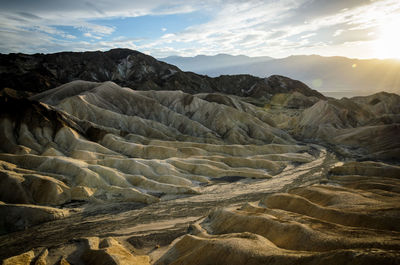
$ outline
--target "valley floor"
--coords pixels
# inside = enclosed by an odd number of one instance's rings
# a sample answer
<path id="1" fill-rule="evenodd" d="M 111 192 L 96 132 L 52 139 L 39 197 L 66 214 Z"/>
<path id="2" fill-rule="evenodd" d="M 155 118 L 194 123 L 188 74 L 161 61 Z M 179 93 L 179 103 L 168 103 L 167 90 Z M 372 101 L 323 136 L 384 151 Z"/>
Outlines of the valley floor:
<path id="1" fill-rule="evenodd" d="M 110 82 L 99 83 L 77 80 L 35 95 L 6 88 L 0 94 L 0 257 L 5 265 L 17 264 L 54 265 L 153 264 L 158 265 L 257 264 L 400 264 L 400 139 L 400 95 L 385 93 L 339 100 L 326 98 L 297 81 L 274 75 L 259 84 L 264 96 L 243 97 L 219 93 L 190 94 L 180 91 L 133 90 Z"/>
<path id="2" fill-rule="evenodd" d="M 187 196 L 180 198 L 166 198 L 157 203 L 146 206 L 130 203 L 82 204 L 78 202 L 64 205 L 64 207 L 73 207 L 75 212 L 69 217 L 28 228 L 22 231 L 0 236 L 0 257 L 4 258 L 24 252 L 37 247 L 43 247 L 52 249 L 60 256 L 70 254 L 77 249 L 67 246 L 74 245 L 74 239 L 86 237 L 112 237 L 127 245 L 136 246 L 141 254 L 150 254 L 156 257 L 176 238 L 187 233 L 190 225 L 202 219 L 212 210 L 219 207 L 235 208 L 249 202 L 257 202 L 269 194 L 280 192 L 285 192 L 291 188 L 323 182 L 328 170 L 339 162 L 334 155 L 321 146 L 312 145 L 318 155 L 314 161 L 297 166 L 290 165 L 279 174 L 270 179 L 264 180 L 251 180 L 243 179 L 231 183 L 223 182 L 217 185 L 209 185 L 200 187 L 201 195 Z"/>

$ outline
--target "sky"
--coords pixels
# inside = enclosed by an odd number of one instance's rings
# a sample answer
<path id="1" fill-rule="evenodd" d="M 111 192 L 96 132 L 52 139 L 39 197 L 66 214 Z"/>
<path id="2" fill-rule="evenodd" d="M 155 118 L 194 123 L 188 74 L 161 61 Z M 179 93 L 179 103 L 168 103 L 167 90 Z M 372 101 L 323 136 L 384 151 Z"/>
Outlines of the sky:
<path id="1" fill-rule="evenodd" d="M 235 55 L 283 57 L 302 54 L 316 54 L 324 56 L 344 56 L 352 58 L 400 58 L 400 0 L 266 0 L 262 1 L 216 0 L 212 1 L 204 0 L 140 0 L 0 0 L 0 53 L 20 52 L 25 53 L 50 53 L 64 51 L 108 50 L 114 48 L 130 48 L 159 58 L 175 55 L 181 56 L 212 55 L 222 53 Z"/>

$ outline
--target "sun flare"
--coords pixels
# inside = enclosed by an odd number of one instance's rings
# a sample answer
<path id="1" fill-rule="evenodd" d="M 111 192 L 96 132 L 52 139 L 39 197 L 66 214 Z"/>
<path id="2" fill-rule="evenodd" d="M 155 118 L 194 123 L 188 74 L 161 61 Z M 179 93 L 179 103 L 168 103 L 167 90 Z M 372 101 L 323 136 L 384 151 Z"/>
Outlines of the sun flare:
<path id="1" fill-rule="evenodd" d="M 400 19 L 396 19 L 396 20 L 389 22 L 389 24 L 385 25 L 382 27 L 380 37 L 377 43 L 377 52 L 381 58 L 393 58 L 400 59 L 400 36 L 399 32 L 400 28 Z"/>

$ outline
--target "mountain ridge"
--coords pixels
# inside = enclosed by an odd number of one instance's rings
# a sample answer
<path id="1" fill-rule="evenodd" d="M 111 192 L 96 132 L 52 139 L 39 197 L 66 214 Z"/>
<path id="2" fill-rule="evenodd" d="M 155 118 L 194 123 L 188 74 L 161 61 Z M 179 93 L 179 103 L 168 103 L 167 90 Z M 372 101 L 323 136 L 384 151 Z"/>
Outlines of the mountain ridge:
<path id="1" fill-rule="evenodd" d="M 232 55 L 221 53 L 223 54 L 212 55 L 214 56 L 204 55 L 197 55 L 193 57 L 189 57 L 171 56 L 163 58 L 158 58 L 158 60 L 167 62 L 169 61 L 175 65 L 177 64 L 183 66 L 183 69 L 190 69 L 187 71 L 199 72 L 203 71 L 207 71 L 207 66 L 200 66 L 200 68 L 196 68 L 196 65 L 202 64 L 213 65 L 214 68 L 228 67 L 232 65 L 242 65 L 266 61 L 275 59 L 273 57 L 265 56 L 255 57 L 251 57 L 244 55 Z"/>
<path id="2" fill-rule="evenodd" d="M 226 75 L 214 78 L 189 72 L 183 72 L 178 67 L 159 61 L 152 57 L 139 52 L 127 49 L 113 49 L 105 52 L 98 51 L 92 52 L 66 52 L 51 54 L 36 54 L 32 55 L 18 54 L 0 55 L 1 62 L 0 67 L 0 81 L 3 88 L 8 87 L 18 90 L 24 90 L 34 92 L 39 92 L 56 87 L 74 80 L 81 80 L 99 82 L 112 81 L 122 86 L 142 90 L 181 90 L 190 94 L 218 92 L 242 96 L 259 98 L 260 97 L 269 98 L 276 93 L 285 93 L 291 91 L 295 91 L 320 98 L 325 98 L 322 94 L 297 81 L 284 77 L 279 78 L 285 85 L 278 89 L 269 85 L 270 79 L 256 77 L 249 75 L 236 75 L 230 76 Z M 276 79 L 276 77 L 271 77 L 272 81 Z M 296 86 L 288 85 L 290 83 Z"/>
<path id="3" fill-rule="evenodd" d="M 212 56 L 204 58 L 210 58 L 209 62 L 204 62 L 204 65 L 194 57 L 181 57 L 182 59 L 168 57 L 159 59 L 169 63 L 173 63 L 185 71 L 191 71 L 215 77 L 216 76 L 228 74 L 249 74 L 260 77 L 272 75 L 280 75 L 287 76 L 294 79 L 301 80 L 309 86 L 320 91 L 332 92 L 336 91 L 339 92 L 354 91 L 356 95 L 365 95 L 384 90 L 385 91 L 400 94 L 400 61 L 393 59 L 360 59 L 337 56 L 326 57 L 318 55 L 294 55 L 284 58 L 273 58 L 273 59 L 250 63 L 246 62 L 224 67 L 214 67 Z"/>

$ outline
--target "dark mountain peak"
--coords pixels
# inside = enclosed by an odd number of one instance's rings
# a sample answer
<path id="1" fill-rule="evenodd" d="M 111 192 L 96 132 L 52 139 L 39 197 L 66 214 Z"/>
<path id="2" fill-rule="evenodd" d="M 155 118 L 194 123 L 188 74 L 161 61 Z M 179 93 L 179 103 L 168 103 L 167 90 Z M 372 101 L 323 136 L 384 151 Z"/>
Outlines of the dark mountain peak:
<path id="1" fill-rule="evenodd" d="M 275 93 L 285 93 L 298 92 L 306 96 L 314 96 L 318 98 L 324 99 L 325 97 L 321 95 L 318 91 L 310 89 L 307 85 L 297 80 L 292 79 L 284 76 L 278 75 L 273 75 L 265 79 L 266 82 L 271 88 Z"/>
<path id="2" fill-rule="evenodd" d="M 1 55 L 0 78 L 2 87 L 8 87 L 20 90 L 24 90 L 38 92 L 46 90 L 74 80 L 101 81 L 117 81 L 120 85 L 133 87 L 135 84 L 145 82 L 148 80 L 159 80 L 174 72 L 180 71 L 177 67 L 161 62 L 152 57 L 139 52 L 127 49 L 114 49 L 104 52 L 100 51 L 80 52 L 63 52 L 51 54 L 37 54 L 33 55 L 19 54 Z"/>

